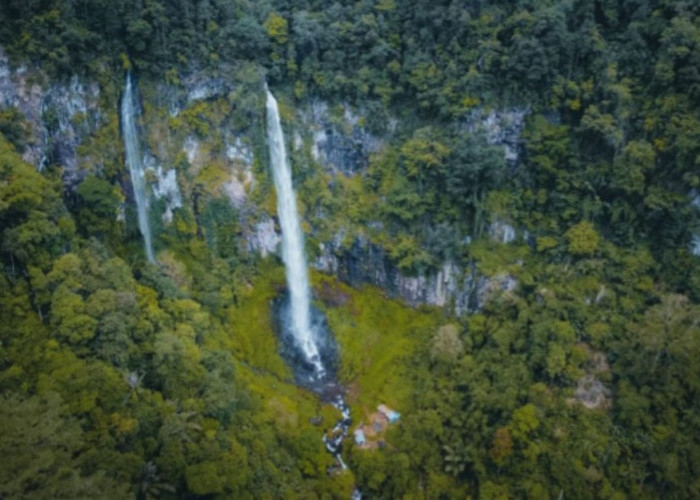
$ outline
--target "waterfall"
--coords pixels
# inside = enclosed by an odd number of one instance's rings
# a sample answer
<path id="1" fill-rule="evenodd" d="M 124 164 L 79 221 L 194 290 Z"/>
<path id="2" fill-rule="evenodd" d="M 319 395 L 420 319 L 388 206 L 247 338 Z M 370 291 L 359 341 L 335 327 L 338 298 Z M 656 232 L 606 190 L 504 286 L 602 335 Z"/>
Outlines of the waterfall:
<path id="1" fill-rule="evenodd" d="M 311 310 L 307 265 L 303 249 L 304 241 L 298 216 L 295 194 L 293 190 L 291 170 L 287 157 L 277 102 L 266 86 L 267 129 L 270 161 L 277 198 L 277 210 L 282 232 L 282 254 L 286 272 L 287 285 L 289 290 L 289 328 L 296 344 L 303 354 L 306 360 L 314 369 L 312 389 L 324 396 L 334 395 L 331 404 L 341 412 L 341 418 L 323 439 L 324 446 L 334 457 L 341 470 L 348 469 L 341 456 L 342 444 L 347 436 L 352 422 L 349 408 L 345 401 L 342 390 L 334 379 L 332 367 L 327 371 L 321 358 L 320 338 L 323 334 L 324 328 L 312 325 Z M 359 500 L 363 497 L 356 488 L 352 495 L 352 500 Z"/>
<path id="2" fill-rule="evenodd" d="M 290 322 L 289 327 L 297 345 L 306 359 L 314 368 L 316 378 L 321 379 L 325 374 L 325 369 L 321 360 L 318 347 L 311 324 L 311 315 L 307 266 L 303 249 L 304 245 L 303 235 L 298 217 L 295 194 L 293 190 L 291 171 L 286 152 L 276 98 L 266 89 L 267 133 L 272 173 L 277 195 L 277 210 L 282 233 L 282 253 L 285 269 L 290 302 L 289 313 Z"/>
<path id="3" fill-rule="evenodd" d="M 137 114 L 136 100 L 133 91 L 131 75 L 127 73 L 124 93 L 121 104 L 121 121 L 126 161 L 129 170 L 137 207 L 139 229 L 143 237 L 146 256 L 149 262 L 154 263 L 155 261 L 152 244 L 152 239 L 149 221 L 149 202 L 146 190 L 144 167 L 138 141 L 138 134 L 135 121 Z"/>

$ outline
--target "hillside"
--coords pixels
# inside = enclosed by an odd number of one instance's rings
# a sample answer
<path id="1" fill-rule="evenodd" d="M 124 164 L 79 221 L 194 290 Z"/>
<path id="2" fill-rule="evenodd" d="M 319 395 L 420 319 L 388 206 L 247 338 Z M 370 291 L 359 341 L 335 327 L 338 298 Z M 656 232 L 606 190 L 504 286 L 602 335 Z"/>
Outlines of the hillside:
<path id="1" fill-rule="evenodd" d="M 354 3 L 198 0 L 5 1 L 0 2 L 0 394 L 0 498 L 650 498 L 696 498 L 700 492 L 700 7 L 683 0 L 486 2 L 370 0 Z M 352 431 L 375 421 L 380 403 L 401 412 L 400 420 L 377 431 L 370 446 L 356 446 Z M 324 444 L 343 421 L 345 439 L 331 454 Z M 289 166 L 290 186 L 277 176 Z"/>

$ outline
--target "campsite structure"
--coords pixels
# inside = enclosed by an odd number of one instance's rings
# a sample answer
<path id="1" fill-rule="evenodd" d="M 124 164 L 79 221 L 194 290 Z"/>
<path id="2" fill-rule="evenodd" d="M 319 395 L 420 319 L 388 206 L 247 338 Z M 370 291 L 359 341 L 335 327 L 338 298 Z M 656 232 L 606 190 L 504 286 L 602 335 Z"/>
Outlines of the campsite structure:
<path id="1" fill-rule="evenodd" d="M 354 431 L 354 437 L 355 445 L 361 449 L 370 449 L 383 448 L 385 444 L 384 439 L 384 435 L 389 426 L 397 422 L 400 418 L 400 414 L 382 403 L 377 407 L 377 411 L 369 415 L 365 420 L 361 421 Z"/>

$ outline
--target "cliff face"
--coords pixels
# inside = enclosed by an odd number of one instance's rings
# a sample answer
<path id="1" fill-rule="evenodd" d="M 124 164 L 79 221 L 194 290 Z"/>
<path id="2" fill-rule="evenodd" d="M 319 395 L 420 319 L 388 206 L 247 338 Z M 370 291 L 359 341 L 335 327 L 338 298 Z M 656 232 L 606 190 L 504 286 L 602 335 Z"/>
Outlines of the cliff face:
<path id="1" fill-rule="evenodd" d="M 464 269 L 450 261 L 443 262 L 435 272 L 413 276 L 403 275 L 383 249 L 360 234 L 351 234 L 341 231 L 330 240 L 320 244 L 318 257 L 311 264 L 319 270 L 331 274 L 352 285 L 371 284 L 385 289 L 390 296 L 399 298 L 414 306 L 425 304 L 443 307 L 458 315 L 479 310 L 486 302 L 500 293 L 506 293 L 515 289 L 517 282 L 513 277 L 505 273 L 488 276 L 479 273 L 474 263 Z M 311 112 L 302 113 L 302 123 L 313 132 L 312 153 L 330 175 L 341 173 L 348 176 L 360 175 L 367 164 L 370 154 L 380 151 L 390 139 L 396 124 L 389 121 L 387 137 L 375 137 L 360 125 L 363 119 L 346 108 L 340 119 L 333 122 L 329 115 L 328 107 L 320 102 L 310 106 Z M 476 109 L 468 113 L 461 125 L 467 131 L 483 134 L 489 143 L 503 148 L 504 158 L 512 168 L 517 168 L 520 157 L 521 135 L 528 110 L 523 107 L 501 110 Z M 506 221 L 495 218 L 488 227 L 488 237 L 495 242 L 508 244 L 520 237 L 527 241 L 529 235 L 519 232 Z M 349 246 L 342 241 L 352 241 Z"/>
<path id="2" fill-rule="evenodd" d="M 175 84 L 140 82 L 142 149 L 150 195 L 158 208 L 152 215 L 167 226 L 179 208 L 189 205 L 197 220 L 203 211 L 201 196 L 227 200 L 239 219 L 242 250 L 266 256 L 278 252 L 280 239 L 269 197 L 256 174 L 266 183 L 264 139 L 255 128 L 232 125 L 230 94 L 241 91 L 224 78 L 193 74 Z M 40 170 L 49 165 L 61 165 L 66 191 L 73 191 L 87 174 L 100 174 L 100 162 L 84 149 L 96 135 L 104 134 L 111 145 L 111 160 L 118 165 L 123 164 L 121 141 L 117 127 L 108 128 L 117 117 L 119 93 L 113 88 L 108 96 L 98 83 L 81 81 L 77 76 L 65 82 L 49 82 L 39 71 L 21 67 L 12 69 L 7 58 L 0 50 L 0 108 L 16 108 L 25 116 L 31 130 L 23 158 Z M 515 279 L 507 274 L 481 275 L 473 264 L 463 268 L 450 261 L 443 262 L 435 272 L 416 276 L 403 275 L 383 249 L 360 233 L 354 234 L 340 220 L 341 233 L 318 243 L 317 257 L 310 263 L 317 269 L 334 275 L 352 285 L 373 284 L 412 305 L 428 304 L 446 308 L 458 315 L 477 310 L 498 293 L 512 291 L 517 285 Z M 394 138 L 397 121 L 389 119 L 379 134 L 368 130 L 363 112 L 344 105 L 332 107 L 327 103 L 316 100 L 302 106 L 293 117 L 294 124 L 287 132 L 287 147 L 296 151 L 307 150 L 311 159 L 332 177 L 362 175 L 372 154 L 379 152 Z M 466 130 L 485 135 L 489 143 L 501 146 L 506 161 L 517 169 L 521 146 L 520 138 L 527 110 L 523 108 L 500 110 L 473 109 L 459 125 Z M 491 239 L 506 245 L 521 235 L 506 220 L 494 219 L 487 231 Z M 127 181 L 125 196 L 130 199 Z M 204 127 L 203 114 L 209 116 Z"/>
<path id="3" fill-rule="evenodd" d="M 8 59 L 0 47 L 0 108 L 15 108 L 23 114 L 29 126 L 29 135 L 23 156 L 24 160 L 41 170 L 49 164 L 57 164 L 62 166 L 64 183 L 68 186 L 74 186 L 81 181 L 84 175 L 80 170 L 78 149 L 84 138 L 95 131 L 103 119 L 99 106 L 100 94 L 99 86 L 93 82 L 83 82 L 76 76 L 65 82 L 48 82 L 41 72 L 24 67 L 12 68 Z"/>
<path id="4" fill-rule="evenodd" d="M 486 302 L 499 294 L 513 291 L 517 285 L 517 281 L 506 273 L 488 276 L 479 273 L 474 265 L 464 269 L 449 261 L 444 263 L 437 272 L 415 276 L 409 276 L 402 274 L 387 256 L 383 249 L 358 235 L 350 248 L 343 248 L 340 242 L 342 238 L 337 238 L 333 241 L 322 245 L 321 254 L 313 263 L 316 268 L 324 272 L 334 275 L 353 286 L 371 284 L 385 289 L 390 296 L 401 299 L 414 306 L 424 304 L 442 307 L 458 315 L 476 311 L 482 308 Z"/>

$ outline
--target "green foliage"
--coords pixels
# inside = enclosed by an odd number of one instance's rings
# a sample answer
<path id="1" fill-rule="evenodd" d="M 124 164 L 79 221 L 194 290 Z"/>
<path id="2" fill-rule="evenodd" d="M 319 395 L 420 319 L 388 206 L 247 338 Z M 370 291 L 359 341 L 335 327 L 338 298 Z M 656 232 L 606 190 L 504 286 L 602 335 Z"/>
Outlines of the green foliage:
<path id="1" fill-rule="evenodd" d="M 351 400 L 354 408 L 373 408 L 382 401 L 399 409 L 409 403 L 410 388 L 404 382 L 407 372 L 406 360 L 411 357 L 419 345 L 426 345 L 437 326 L 437 314 L 415 311 L 396 302 L 383 298 L 380 291 L 369 287 L 357 291 L 321 275 L 313 275 L 314 288 L 330 290 L 348 299 L 344 304 L 332 308 L 324 307 L 330 327 L 340 347 L 342 359 L 339 369 L 339 378 L 356 389 L 356 399 Z"/>
<path id="2" fill-rule="evenodd" d="M 39 174 L 30 166 L 22 161 L 9 143 L 0 135 L 0 177 L 5 180 L 0 183 L 0 228 L 2 228 L 2 241 L 1 248 L 5 259 L 15 259 L 24 265 L 33 265 L 45 269 L 50 266 L 51 259 L 59 254 L 61 248 L 73 234 L 75 227 L 56 191 L 56 185 Z"/>
<path id="3" fill-rule="evenodd" d="M 288 40 L 288 21 L 275 12 L 271 12 L 267 17 L 263 25 L 267 31 L 269 37 L 273 39 L 277 43 L 284 45 Z"/>
<path id="4" fill-rule="evenodd" d="M 569 251 L 574 255 L 591 255 L 596 251 L 600 242 L 600 237 L 593 226 L 590 221 L 583 221 L 569 228 L 564 235 L 568 242 L 569 246 Z"/>
<path id="5" fill-rule="evenodd" d="M 17 151 L 22 152 L 24 149 L 30 133 L 28 124 L 23 114 L 15 108 L 0 109 L 0 133 L 8 142 L 12 144 Z"/>
<path id="6" fill-rule="evenodd" d="M 34 496 L 39 497 L 69 498 L 97 496 L 109 498 L 123 498 L 130 495 L 129 486 L 108 478 L 101 472 L 85 473 L 89 466 L 86 460 L 88 454 L 84 448 L 85 436 L 78 420 L 72 416 L 57 394 L 49 392 L 40 397 L 13 393 L 3 393 L 1 407 L 3 431 L 0 449 L 7 459 L 0 468 L 0 493 L 8 497 Z"/>
<path id="7" fill-rule="evenodd" d="M 64 2 L 1 2 L 0 42 L 15 64 L 37 65 L 51 80 L 79 74 L 100 81 L 102 122 L 76 148 L 85 181 L 64 193 L 56 170 L 38 173 L 17 154 L 33 144 L 32 131 L 15 108 L 0 109 L 0 382 L 3 430 L 0 496 L 75 497 L 108 496 L 349 497 L 355 480 L 367 496 L 447 498 L 698 498 L 698 315 L 700 263 L 687 248 L 700 226 L 700 212 L 688 202 L 700 185 L 699 9 L 691 2 L 411 2 L 299 3 L 222 1 Z M 288 382 L 292 373 L 279 357 L 271 306 L 285 284 L 280 264 L 247 254 L 239 225 L 273 209 L 274 196 L 266 173 L 261 84 L 266 79 L 280 97 L 286 125 L 297 126 L 293 99 L 350 103 L 363 115 L 352 134 L 372 130 L 384 143 L 363 172 L 351 177 L 325 172 L 307 150 L 291 153 L 310 254 L 342 230 L 346 248 L 358 234 L 382 249 L 394 271 L 417 275 L 434 273 L 447 259 L 467 274 L 470 302 L 481 301 L 483 310 L 464 318 L 446 318 L 443 312 L 408 308 L 372 287 L 355 289 L 314 274 L 314 291 L 340 346 L 339 377 L 347 386 L 356 422 L 382 401 L 402 411 L 402 420 L 387 432 L 384 450 L 344 449 L 353 473 L 326 475 L 332 463 L 319 438 L 339 417 L 335 410 Z M 117 219 L 123 169 L 115 94 L 125 68 L 142 74 L 145 134 L 150 149 L 177 167 L 185 205 L 162 230 L 158 267 L 142 263 Z M 222 152 L 228 133 L 247 133 L 255 151 L 256 188 L 245 208 L 233 210 L 220 189 L 232 174 Z M 465 112 L 528 108 L 517 164 L 508 164 L 491 130 L 465 132 Z M 157 95 L 153 80 L 177 87 L 195 74 L 231 80 L 230 95 L 190 102 L 175 117 L 165 107 L 180 94 Z M 503 220 L 530 234 L 507 246 L 486 239 L 488 225 Z M 202 148 L 191 166 L 180 149 L 186 136 L 196 136 Z M 584 406 L 580 386 L 598 387 L 605 400 L 595 408 Z M 516 279 L 519 287 L 506 293 L 498 289 L 503 277 Z"/>
<path id="8" fill-rule="evenodd" d="M 78 214 L 79 229 L 85 236 L 92 235 L 116 239 L 119 235 L 117 220 L 117 212 L 121 197 L 119 191 L 107 181 L 92 176 L 87 178 L 78 186 L 77 193 L 80 203 L 80 208 Z"/>

